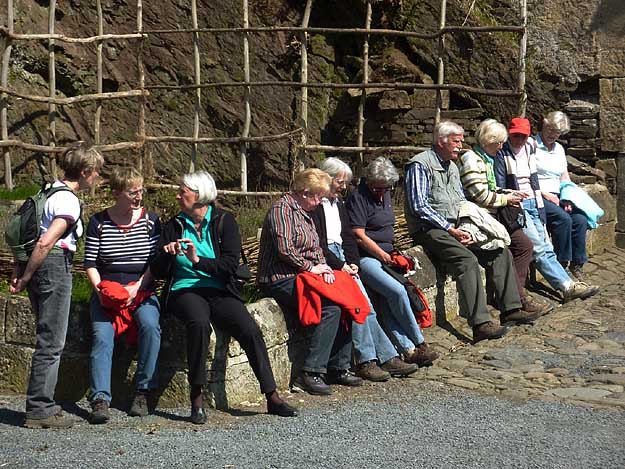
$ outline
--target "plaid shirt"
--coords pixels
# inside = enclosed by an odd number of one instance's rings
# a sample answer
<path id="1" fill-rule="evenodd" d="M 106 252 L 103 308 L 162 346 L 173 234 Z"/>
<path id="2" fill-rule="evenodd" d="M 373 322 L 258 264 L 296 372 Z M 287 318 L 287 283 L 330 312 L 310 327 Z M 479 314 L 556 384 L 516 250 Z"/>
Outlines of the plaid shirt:
<path id="1" fill-rule="evenodd" d="M 257 281 L 258 285 L 265 285 L 294 276 L 301 272 L 310 271 L 314 265 L 326 263 L 315 226 L 311 217 L 297 202 L 290 193 L 286 193 L 271 206 L 264 220 L 261 236 L 259 252 Z"/>

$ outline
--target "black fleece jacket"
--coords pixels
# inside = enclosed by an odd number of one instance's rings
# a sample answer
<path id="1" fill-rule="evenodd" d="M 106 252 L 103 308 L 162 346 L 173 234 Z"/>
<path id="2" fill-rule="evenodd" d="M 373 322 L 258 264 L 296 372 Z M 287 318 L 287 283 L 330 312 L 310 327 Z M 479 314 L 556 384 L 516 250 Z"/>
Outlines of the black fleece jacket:
<path id="1" fill-rule="evenodd" d="M 208 273 L 224 282 L 227 291 L 234 296 L 241 299 L 239 293 L 229 287 L 231 278 L 239 265 L 241 249 L 241 240 L 238 225 L 233 215 L 214 206 L 209 223 L 209 232 L 215 254 L 214 259 L 199 256 L 199 261 L 194 268 Z M 155 278 L 167 280 L 163 297 L 167 301 L 174 270 L 175 255 L 166 253 L 162 247 L 181 238 L 183 231 L 183 222 L 175 215 L 163 226 L 156 253 L 150 265 L 151 271 Z M 223 228 L 221 237 L 218 232 L 218 225 L 220 217 L 223 217 Z M 167 305 L 163 305 L 164 310 Z"/>
<path id="2" fill-rule="evenodd" d="M 339 197 L 338 202 L 338 209 L 341 222 L 341 230 L 342 246 L 347 264 L 354 264 L 359 267 L 360 256 L 356 241 L 352 231 L 348 215 L 343 201 Z M 341 270 L 345 262 L 339 260 L 328 248 L 327 235 L 327 231 L 324 208 L 320 203 L 310 214 L 318 233 L 322 249 L 328 265 L 335 270 Z"/>

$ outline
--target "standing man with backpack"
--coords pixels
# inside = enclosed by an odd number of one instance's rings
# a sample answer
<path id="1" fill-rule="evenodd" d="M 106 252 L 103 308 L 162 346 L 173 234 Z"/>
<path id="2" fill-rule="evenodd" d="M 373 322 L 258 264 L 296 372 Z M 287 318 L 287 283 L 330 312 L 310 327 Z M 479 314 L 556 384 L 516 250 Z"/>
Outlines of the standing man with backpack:
<path id="1" fill-rule="evenodd" d="M 57 381 L 61 354 L 64 348 L 69 316 L 72 286 L 71 265 L 76 248 L 76 243 L 83 231 L 80 202 L 75 193 L 90 189 L 94 184 L 104 161 L 101 155 L 92 147 L 81 144 L 67 151 L 61 158 L 60 165 L 64 172 L 64 178 L 53 183 L 51 188 L 45 189 L 50 195 L 45 202 L 37 236 L 28 252 L 27 262 L 13 250 L 16 260 L 14 272 L 11 279 L 10 292 L 15 294 L 27 288 L 32 308 L 37 318 L 35 351 L 33 355 L 27 394 L 25 428 L 70 428 L 74 422 L 62 416 L 61 408 L 54 402 L 54 393 Z M 62 190 L 54 189 L 63 186 Z"/>

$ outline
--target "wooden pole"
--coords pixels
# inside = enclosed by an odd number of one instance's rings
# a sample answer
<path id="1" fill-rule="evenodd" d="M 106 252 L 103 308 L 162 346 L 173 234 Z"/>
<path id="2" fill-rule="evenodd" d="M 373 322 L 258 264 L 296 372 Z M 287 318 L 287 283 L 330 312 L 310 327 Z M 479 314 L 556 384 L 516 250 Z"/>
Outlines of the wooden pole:
<path id="1" fill-rule="evenodd" d="M 103 62 L 102 58 L 103 44 L 101 40 L 97 44 L 97 94 L 101 94 L 103 91 Z M 100 127 L 102 108 L 102 103 L 99 99 L 96 103 L 96 107 L 94 129 L 94 140 L 96 145 L 101 144 Z M 98 35 L 103 35 L 103 20 L 101 0 L 97 0 L 96 4 L 98 20 Z"/>
<path id="2" fill-rule="evenodd" d="M 248 142 L 243 142 L 240 146 L 240 171 L 241 191 L 248 192 L 247 169 L 247 160 Z M 251 124 L 251 109 L 250 104 L 251 86 L 244 86 L 244 121 L 242 137 L 248 138 Z M 243 35 L 243 49 L 244 71 L 244 81 L 249 84 L 250 78 L 249 43 L 249 33 L 245 32 Z M 248 0 L 243 0 L 243 24 L 244 28 L 249 27 L 249 11 Z"/>
<path id="3" fill-rule="evenodd" d="M 8 87 L 8 72 L 12 46 L 10 38 L 6 38 L 4 42 L 4 48 L 2 56 L 2 66 L 0 76 L 0 85 L 3 89 Z M 1 140 L 4 141 L 8 140 L 8 124 L 7 120 L 8 100 L 8 95 L 4 92 L 0 94 L 0 116 Z M 9 147 L 3 147 L 2 152 L 4 164 L 5 180 L 5 185 L 8 190 L 13 190 L 14 186 L 13 184 L 11 162 Z M 7 0 L 7 26 L 9 33 L 13 33 L 13 0 Z"/>
<path id="4" fill-rule="evenodd" d="M 364 114 L 367 96 L 366 92 L 366 88 L 362 88 L 358 109 L 357 147 L 364 147 L 364 130 L 365 118 Z M 363 84 L 368 84 L 369 78 L 369 36 L 365 35 L 363 38 Z M 371 25 L 372 9 L 371 0 L 367 0 L 366 5 L 365 29 L 369 30 Z M 359 152 L 358 159 L 355 170 L 355 176 L 361 176 L 364 168 L 364 156 L 363 152 Z"/>
<path id="5" fill-rule="evenodd" d="M 445 70 L 444 56 L 445 50 L 445 37 L 441 34 L 438 39 L 438 56 L 437 60 L 438 64 L 437 77 L 437 84 L 442 86 L 444 82 Z M 435 125 L 439 123 L 440 119 L 442 104 L 442 90 L 437 88 L 436 97 L 436 102 Z M 446 0 L 441 0 L 439 23 L 439 32 L 444 30 L 446 22 Z"/>
<path id="6" fill-rule="evenodd" d="M 293 163 L 291 170 L 291 182 L 302 164 L 306 157 L 306 149 L 308 133 L 308 51 L 307 47 L 308 41 L 308 34 L 302 30 L 299 37 L 300 41 L 301 69 L 300 74 L 300 82 L 302 86 L 300 97 L 300 125 L 302 132 L 300 143 L 301 143 L 296 160 Z M 313 0 L 307 0 L 302 21 L 302 28 L 306 28 L 309 23 L 312 8 Z"/>
<path id="7" fill-rule="evenodd" d="M 517 115 L 524 118 L 526 114 L 527 96 L 525 88 L 526 80 L 526 61 L 527 39 L 527 0 L 521 0 L 521 20 L 523 29 L 523 33 L 520 39 L 519 56 L 519 70 L 517 90 L 520 94 L 518 104 Z"/>
<path id="8" fill-rule="evenodd" d="M 194 81 L 196 85 L 201 85 L 201 72 L 199 46 L 199 33 L 194 32 L 192 36 L 194 59 Z M 199 137 L 199 126 L 201 106 L 201 89 L 196 87 L 194 99 L 194 117 L 193 138 L 196 139 Z M 189 166 L 189 172 L 191 173 L 195 171 L 198 149 L 198 143 L 193 143 L 191 150 L 191 160 Z M 191 0 L 192 20 L 193 28 L 198 28 L 197 7 L 197 0 Z"/>
<path id="9" fill-rule="evenodd" d="M 55 39 L 48 39 L 48 50 L 49 62 L 48 66 L 49 78 L 49 97 L 54 98 L 56 94 L 55 69 L 55 53 L 54 49 Z M 51 101 L 48 105 L 48 121 L 49 145 L 52 147 L 56 146 L 56 124 L 55 120 L 56 116 L 56 105 Z M 49 34 L 53 34 L 55 27 L 55 18 L 56 0 L 51 0 L 49 6 L 48 30 Z M 55 181 L 58 177 L 55 157 L 50 159 L 50 167 L 52 176 Z"/>
<path id="10" fill-rule="evenodd" d="M 138 139 L 141 145 L 140 157 L 138 163 L 139 171 L 143 173 L 145 161 L 144 160 L 148 158 L 149 152 L 147 145 L 144 145 L 146 136 L 145 123 L 145 107 L 146 100 L 144 92 L 145 88 L 145 71 L 143 59 L 143 50 L 145 42 L 145 36 L 142 35 L 137 56 L 138 79 L 140 91 L 142 92 L 139 103 L 138 128 Z M 143 11 L 142 0 L 137 0 L 137 31 L 141 33 L 143 29 Z"/>

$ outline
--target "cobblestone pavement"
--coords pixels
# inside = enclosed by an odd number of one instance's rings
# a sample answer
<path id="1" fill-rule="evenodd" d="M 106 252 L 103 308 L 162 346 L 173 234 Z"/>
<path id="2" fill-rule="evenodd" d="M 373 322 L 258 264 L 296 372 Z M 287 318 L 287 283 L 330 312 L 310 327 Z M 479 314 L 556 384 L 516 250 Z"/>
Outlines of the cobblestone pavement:
<path id="1" fill-rule="evenodd" d="M 601 255 L 593 257 L 585 268 L 589 282 L 601 287 L 600 293 L 586 301 L 576 300 L 563 305 L 556 301 L 555 311 L 538 319 L 535 324 L 515 327 L 502 339 L 482 342 L 472 345 L 460 334 L 460 338 L 441 328 L 426 330 L 426 338 L 442 355 L 435 365 L 417 374 L 416 379 L 430 380 L 480 392 L 521 399 L 532 398 L 563 401 L 589 406 L 625 408 L 625 250 L 611 248 Z M 471 336 L 465 320 L 458 318 L 451 324 L 459 333 Z M 556 297 L 546 298 L 539 293 L 533 292 L 535 299 L 552 301 Z"/>

